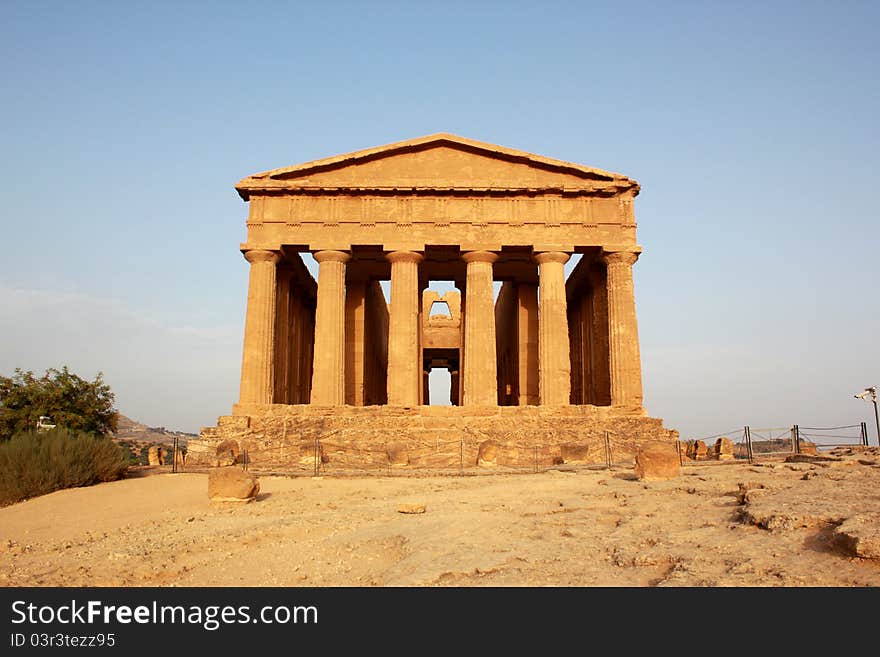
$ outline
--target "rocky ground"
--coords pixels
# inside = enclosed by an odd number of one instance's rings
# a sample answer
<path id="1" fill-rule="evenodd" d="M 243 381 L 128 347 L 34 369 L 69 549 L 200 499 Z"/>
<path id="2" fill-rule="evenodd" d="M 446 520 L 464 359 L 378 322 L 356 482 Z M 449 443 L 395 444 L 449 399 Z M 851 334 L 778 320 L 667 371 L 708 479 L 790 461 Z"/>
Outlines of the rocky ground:
<path id="1" fill-rule="evenodd" d="M 269 586 L 445 586 L 880 586 L 880 449 L 848 448 L 794 462 L 720 462 L 686 466 L 681 476 L 669 481 L 641 482 L 628 470 L 554 470 L 537 474 L 450 477 L 381 476 L 365 478 L 262 477 L 258 501 L 244 505 L 208 503 L 206 474 L 164 473 L 50 494 L 0 510 L 0 584 L 7 586 L 141 586 L 148 585 Z M 402 505 L 424 505 L 425 513 L 399 513 Z"/>

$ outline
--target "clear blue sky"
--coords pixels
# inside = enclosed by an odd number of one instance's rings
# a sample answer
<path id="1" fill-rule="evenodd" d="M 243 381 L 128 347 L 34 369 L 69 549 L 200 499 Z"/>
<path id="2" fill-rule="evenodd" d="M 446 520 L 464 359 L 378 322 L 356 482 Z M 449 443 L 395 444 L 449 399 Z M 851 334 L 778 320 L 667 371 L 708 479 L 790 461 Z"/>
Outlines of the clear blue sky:
<path id="1" fill-rule="evenodd" d="M 263 2 L 3 2 L 0 26 L 0 128 L 3 256 L 0 265 L 0 373 L 68 364 L 85 377 L 103 369 L 123 413 L 148 423 L 194 431 L 228 412 L 237 396 L 248 267 L 236 248 L 245 236 L 246 206 L 232 189 L 235 182 L 250 173 L 441 131 L 624 173 L 642 183 L 635 209 L 644 253 L 635 270 L 647 409 L 690 438 L 741 426 L 828 425 L 869 420 L 870 406 L 851 395 L 880 381 L 878 286 L 878 219 L 880 7 L 876 2 Z"/>

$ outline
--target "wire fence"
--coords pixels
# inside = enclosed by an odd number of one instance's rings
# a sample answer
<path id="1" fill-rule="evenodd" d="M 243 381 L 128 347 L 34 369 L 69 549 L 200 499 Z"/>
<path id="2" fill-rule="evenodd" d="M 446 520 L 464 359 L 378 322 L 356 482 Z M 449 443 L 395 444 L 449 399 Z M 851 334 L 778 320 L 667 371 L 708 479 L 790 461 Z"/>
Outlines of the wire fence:
<path id="1" fill-rule="evenodd" d="M 862 422 L 858 424 L 833 427 L 803 427 L 797 424 L 785 427 L 774 427 L 754 428 L 747 425 L 742 428 L 727 431 L 684 443 L 684 455 L 681 465 L 694 465 L 727 460 L 722 456 L 728 448 L 734 460 L 746 460 L 750 462 L 763 458 L 770 458 L 795 454 L 815 454 L 824 449 L 831 449 L 837 447 L 868 446 L 868 437 L 866 423 Z M 714 440 L 714 445 L 709 444 Z"/>
<path id="2" fill-rule="evenodd" d="M 868 438 L 866 422 L 855 425 L 849 425 L 834 427 L 802 427 L 795 424 L 795 430 L 800 440 L 810 442 L 820 449 L 824 447 L 828 448 L 848 446 L 856 444 L 868 446 Z"/>

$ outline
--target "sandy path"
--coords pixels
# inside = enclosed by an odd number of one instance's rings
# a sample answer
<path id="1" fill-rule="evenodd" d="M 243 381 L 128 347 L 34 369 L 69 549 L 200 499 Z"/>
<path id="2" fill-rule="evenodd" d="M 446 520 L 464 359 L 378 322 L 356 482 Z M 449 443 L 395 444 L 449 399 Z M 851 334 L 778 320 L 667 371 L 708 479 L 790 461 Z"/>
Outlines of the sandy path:
<path id="1" fill-rule="evenodd" d="M 590 471 L 470 477 L 379 477 L 351 479 L 262 477 L 260 500 L 248 505 L 210 505 L 205 474 L 162 474 L 55 493 L 0 510 L 0 584 L 9 586 L 268 585 L 562 585 L 591 586 L 706 585 L 713 586 L 818 585 L 839 586 L 880 585 L 880 560 L 856 558 L 834 537 L 833 528 L 843 518 L 880 510 L 880 467 L 877 454 L 854 454 L 830 463 L 799 463 L 753 466 L 740 464 L 692 466 L 677 480 L 649 483 L 634 480 L 629 472 Z M 426 503 L 427 513 L 409 516 L 395 511 L 404 502 Z M 744 506 L 736 498 L 739 482 L 757 491 Z"/>

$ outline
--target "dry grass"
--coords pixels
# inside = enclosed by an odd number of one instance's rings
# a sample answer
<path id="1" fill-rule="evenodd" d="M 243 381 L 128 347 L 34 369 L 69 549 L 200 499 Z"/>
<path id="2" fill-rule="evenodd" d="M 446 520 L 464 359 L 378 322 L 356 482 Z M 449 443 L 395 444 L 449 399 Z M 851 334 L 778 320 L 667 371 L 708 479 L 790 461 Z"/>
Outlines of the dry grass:
<path id="1" fill-rule="evenodd" d="M 88 434 L 60 429 L 44 432 L 23 432 L 0 444 L 0 507 L 61 489 L 91 485 L 96 483 L 116 480 L 125 475 L 128 465 L 124 452 L 113 441 Z"/>

